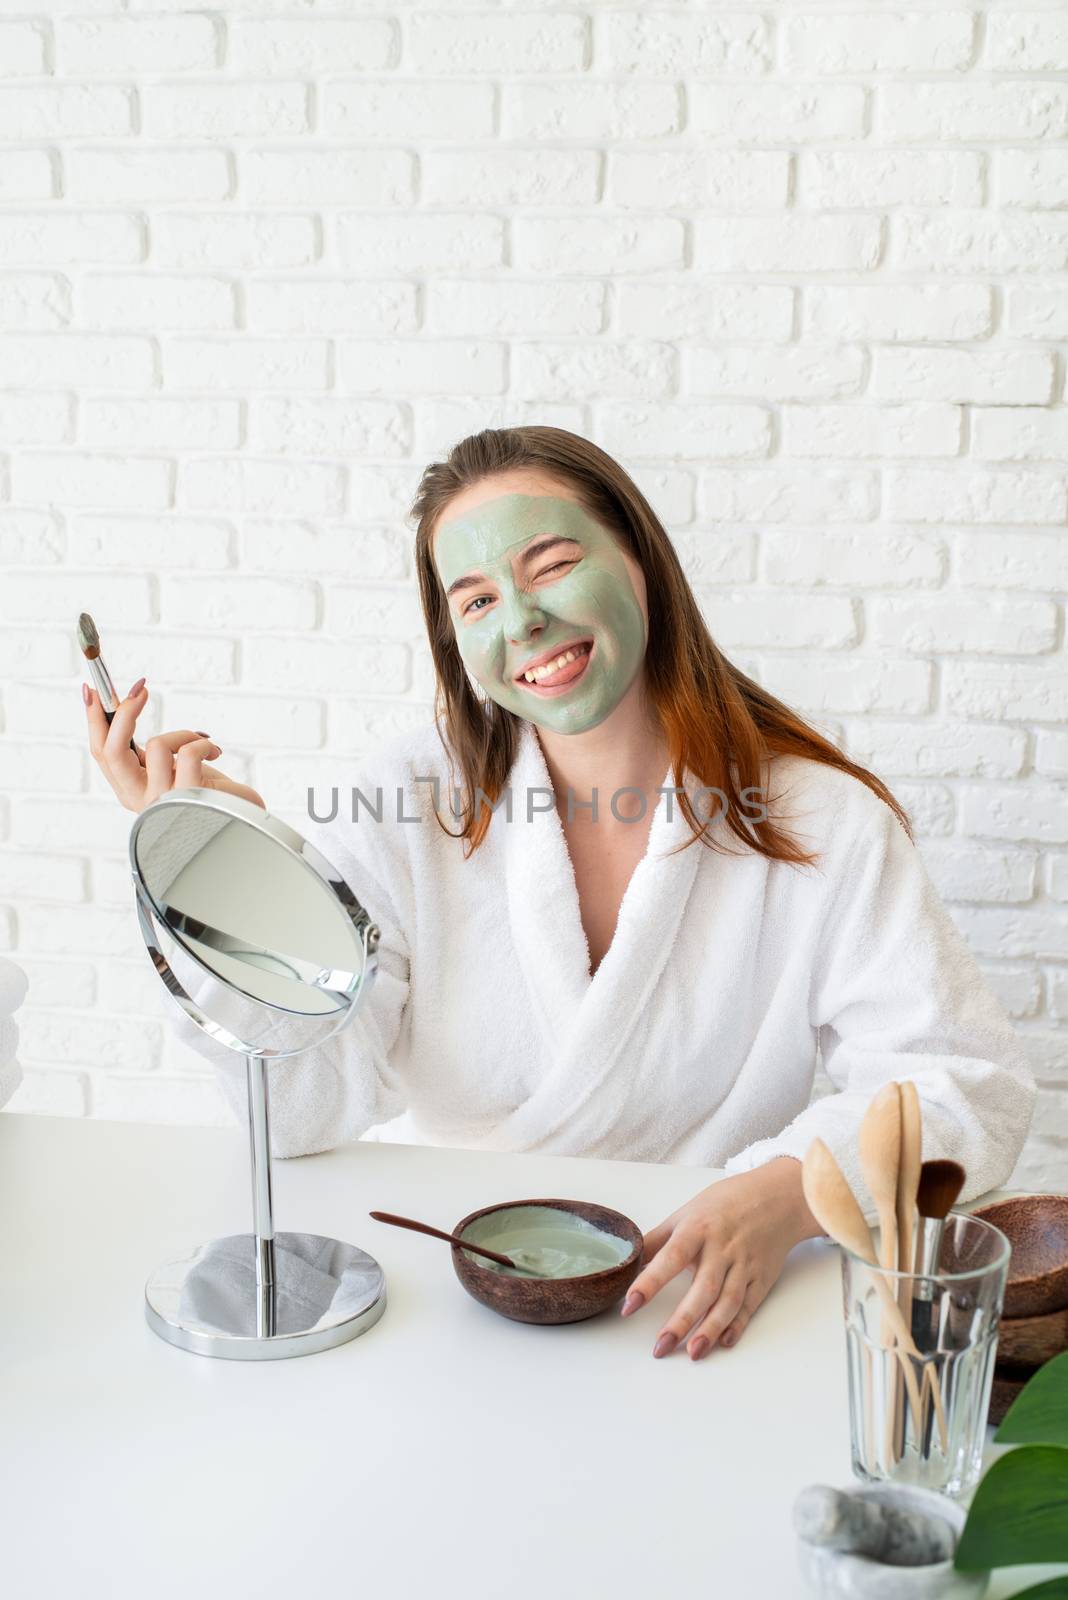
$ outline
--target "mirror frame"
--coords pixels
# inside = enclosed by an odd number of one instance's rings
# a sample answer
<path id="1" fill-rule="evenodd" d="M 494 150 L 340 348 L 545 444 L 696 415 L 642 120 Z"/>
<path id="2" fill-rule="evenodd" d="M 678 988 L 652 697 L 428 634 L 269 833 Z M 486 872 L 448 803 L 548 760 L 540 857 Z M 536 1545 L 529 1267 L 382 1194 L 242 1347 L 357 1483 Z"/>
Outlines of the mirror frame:
<path id="1" fill-rule="evenodd" d="M 370 988 L 376 972 L 380 931 L 342 876 L 320 852 L 296 830 L 253 803 L 222 791 L 195 787 L 168 790 L 137 815 L 129 836 L 129 861 L 141 931 L 152 962 L 169 993 L 199 1028 L 221 1043 L 248 1056 L 282 1060 L 326 1041 L 342 1029 L 354 1013 L 358 1001 Z M 199 968 L 230 989 L 237 987 L 213 970 L 168 922 L 144 883 L 137 859 L 137 842 L 145 818 L 175 804 L 198 806 L 246 823 L 299 856 L 308 871 L 329 889 L 352 925 L 363 954 L 362 967 L 351 973 L 327 969 L 329 978 L 349 980 L 341 987 L 322 985 L 323 992 L 336 996 L 341 1002 L 333 1013 L 296 1012 L 249 994 L 245 997 L 268 1011 L 306 1018 L 310 1031 L 317 1017 L 335 1019 L 320 1034 L 289 1051 L 250 1045 L 210 1018 L 181 985 L 162 949 L 158 928 L 162 928 Z"/>

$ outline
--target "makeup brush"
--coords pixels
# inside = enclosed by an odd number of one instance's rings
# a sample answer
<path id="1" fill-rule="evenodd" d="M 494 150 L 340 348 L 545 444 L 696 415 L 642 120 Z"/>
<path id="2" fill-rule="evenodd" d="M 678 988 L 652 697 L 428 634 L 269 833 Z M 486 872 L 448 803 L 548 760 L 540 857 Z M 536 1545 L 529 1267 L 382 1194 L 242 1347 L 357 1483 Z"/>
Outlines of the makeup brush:
<path id="1" fill-rule="evenodd" d="M 107 722 L 110 726 L 119 703 L 112 679 L 101 653 L 99 633 L 91 615 L 83 611 L 79 616 L 77 629 L 78 641 L 96 687 Z M 132 736 L 128 745 L 136 755 L 141 756 Z"/>
<path id="2" fill-rule="evenodd" d="M 945 1221 L 951 1209 L 958 1199 L 965 1182 L 965 1171 L 961 1165 L 951 1160 L 932 1160 L 922 1164 L 916 1202 L 921 1219 L 916 1241 L 913 1272 L 918 1276 L 929 1278 L 936 1275 Z M 930 1301 L 933 1297 L 931 1286 L 920 1282 L 916 1288 L 916 1299 Z M 925 1318 L 921 1309 L 919 1319 Z M 914 1308 L 914 1322 L 918 1319 Z"/>
<path id="3" fill-rule="evenodd" d="M 946 1218 L 961 1193 L 966 1177 L 965 1171 L 960 1164 L 950 1160 L 934 1160 L 922 1164 L 917 1197 L 917 1207 L 920 1219 L 916 1237 L 914 1272 L 921 1280 L 916 1283 L 911 1318 L 913 1337 L 928 1351 L 932 1345 L 931 1306 L 935 1293 L 931 1284 L 922 1281 L 936 1274 Z M 943 1452 L 947 1449 L 947 1432 L 937 1375 L 933 1366 L 926 1365 L 925 1378 L 936 1408 Z M 921 1420 L 921 1449 L 926 1456 L 930 1432 L 930 1415 L 926 1407 Z"/>

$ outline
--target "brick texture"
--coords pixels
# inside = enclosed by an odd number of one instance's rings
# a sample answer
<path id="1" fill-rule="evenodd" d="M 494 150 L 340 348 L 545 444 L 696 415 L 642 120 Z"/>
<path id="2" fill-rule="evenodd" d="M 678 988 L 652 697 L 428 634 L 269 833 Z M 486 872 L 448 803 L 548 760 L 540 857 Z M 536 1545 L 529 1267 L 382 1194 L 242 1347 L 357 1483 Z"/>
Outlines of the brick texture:
<path id="1" fill-rule="evenodd" d="M 200 1122 L 226 1120 L 208 1072 L 169 1036 L 163 996 L 144 960 L 123 869 L 129 823 L 86 753 L 73 620 L 85 607 L 97 615 L 121 689 L 145 672 L 152 693 L 141 731 L 206 726 L 223 746 L 225 768 L 255 784 L 299 826 L 306 783 L 429 715 L 433 684 L 414 583 L 407 510 L 422 467 L 465 431 L 512 421 L 552 422 L 592 437 L 623 461 L 666 523 L 716 637 L 741 664 L 886 779 L 910 810 L 930 873 L 1017 1025 L 1043 1089 L 1019 1182 L 1062 1184 L 1068 1141 L 1068 715 L 1065 344 L 1068 339 L 1068 18 L 1058 2 L 767 0 L 765 4 L 408 0 L 403 5 L 88 0 L 80 7 L 10 0 L 0 16 L 0 948 L 14 950 L 30 975 L 17 1110 Z"/>

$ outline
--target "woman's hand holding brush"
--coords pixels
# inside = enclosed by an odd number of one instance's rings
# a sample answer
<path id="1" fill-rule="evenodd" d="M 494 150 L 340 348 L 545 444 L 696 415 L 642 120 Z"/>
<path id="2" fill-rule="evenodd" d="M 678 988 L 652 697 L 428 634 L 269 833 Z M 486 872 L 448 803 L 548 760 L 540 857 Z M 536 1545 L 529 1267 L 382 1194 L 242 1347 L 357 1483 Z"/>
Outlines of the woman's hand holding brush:
<path id="1" fill-rule="evenodd" d="M 142 759 L 131 746 L 136 720 L 147 704 L 148 690 L 141 678 L 123 700 L 119 701 L 109 723 L 97 692 L 84 683 L 82 689 L 88 727 L 90 752 L 124 808 L 139 813 L 171 788 L 197 787 L 224 791 L 267 809 L 264 801 L 254 789 L 235 781 L 207 763 L 223 752 L 210 736 L 197 730 L 181 730 L 154 735 L 145 742 Z"/>

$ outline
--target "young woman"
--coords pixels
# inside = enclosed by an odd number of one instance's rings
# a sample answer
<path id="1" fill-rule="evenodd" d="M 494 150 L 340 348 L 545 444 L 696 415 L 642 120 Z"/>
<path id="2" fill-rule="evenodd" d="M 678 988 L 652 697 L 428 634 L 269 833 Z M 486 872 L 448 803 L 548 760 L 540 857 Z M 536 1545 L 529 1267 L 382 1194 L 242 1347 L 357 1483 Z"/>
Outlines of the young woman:
<path id="1" fill-rule="evenodd" d="M 414 507 L 419 586 L 438 679 L 437 721 L 339 776 L 337 817 L 307 827 L 382 928 L 378 979 L 351 1027 L 321 1049 L 272 1070 L 272 1108 L 279 1155 L 321 1150 L 380 1126 L 408 1141 L 724 1166 L 728 1172 L 646 1235 L 646 1263 L 623 1308 L 629 1315 L 688 1267 L 693 1281 L 658 1330 L 657 1357 L 685 1342 L 691 1359 L 736 1342 L 798 1240 L 820 1232 L 802 1198 L 800 1160 L 814 1136 L 825 1139 L 865 1203 L 856 1152 L 856 1127 L 873 1093 L 888 1080 L 912 1078 L 921 1097 L 925 1159 L 949 1155 L 967 1168 L 969 1197 L 1007 1179 L 1027 1133 L 1034 1091 L 1010 1026 L 930 883 L 900 807 L 886 788 L 730 663 L 711 639 L 666 531 L 627 473 L 594 444 L 557 428 L 491 429 L 466 439 L 424 473 Z M 261 799 L 204 763 L 221 752 L 191 729 L 148 739 L 143 766 L 127 746 L 148 691 L 141 683 L 107 726 L 95 697 L 87 699 L 91 751 L 124 805 L 137 811 L 171 786 L 206 785 Z M 243 1104 L 241 1063 L 188 1026 L 184 1036 L 212 1061 L 239 1115 Z M 838 1092 L 809 1104 L 818 1054 Z"/>

